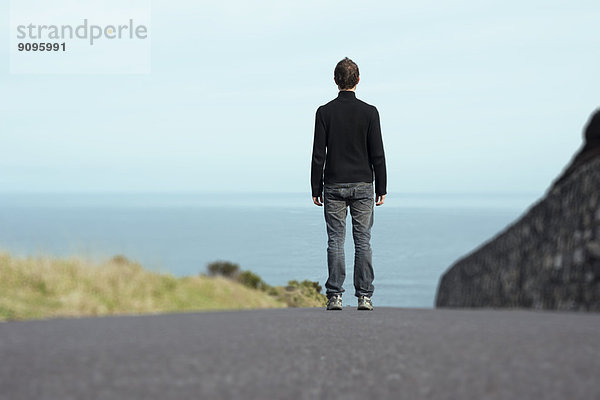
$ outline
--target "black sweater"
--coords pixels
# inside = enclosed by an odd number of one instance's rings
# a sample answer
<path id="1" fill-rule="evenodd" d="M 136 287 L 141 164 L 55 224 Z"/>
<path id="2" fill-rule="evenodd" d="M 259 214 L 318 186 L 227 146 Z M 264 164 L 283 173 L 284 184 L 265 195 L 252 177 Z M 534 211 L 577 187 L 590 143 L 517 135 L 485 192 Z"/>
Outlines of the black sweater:
<path id="1" fill-rule="evenodd" d="M 316 114 L 311 173 L 312 197 L 319 197 L 322 193 L 324 183 L 337 183 L 372 182 L 375 178 L 375 191 L 377 195 L 386 194 L 386 165 L 378 111 L 375 107 L 357 99 L 353 91 L 340 91 L 337 98 L 318 108 Z"/>

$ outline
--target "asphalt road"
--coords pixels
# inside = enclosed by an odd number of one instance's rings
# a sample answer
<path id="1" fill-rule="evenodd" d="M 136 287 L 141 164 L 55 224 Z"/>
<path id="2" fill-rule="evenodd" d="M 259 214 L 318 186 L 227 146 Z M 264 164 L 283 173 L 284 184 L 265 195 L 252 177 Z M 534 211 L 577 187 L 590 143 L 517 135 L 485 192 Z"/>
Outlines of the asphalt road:
<path id="1" fill-rule="evenodd" d="M 336 312 L 319 309 L 289 309 L 92 318 L 0 323 L 0 399 L 112 399 L 462 399 L 600 399 L 600 314 L 475 310 L 433 310 L 381 308 L 371 312 L 348 308 Z"/>

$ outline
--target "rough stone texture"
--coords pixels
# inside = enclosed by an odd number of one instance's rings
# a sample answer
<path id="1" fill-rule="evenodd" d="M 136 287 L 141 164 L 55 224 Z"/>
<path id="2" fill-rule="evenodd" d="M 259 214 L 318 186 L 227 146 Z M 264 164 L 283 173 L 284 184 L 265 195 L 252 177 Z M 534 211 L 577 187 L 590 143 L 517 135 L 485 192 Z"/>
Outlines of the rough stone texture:
<path id="1" fill-rule="evenodd" d="M 543 199 L 533 206 L 516 222 L 490 241 L 454 264 L 441 278 L 436 298 L 436 307 L 520 307 L 542 309 L 600 311 L 600 142 L 600 112 L 596 112 L 591 118 L 586 130 L 586 143 L 563 174 L 548 191 Z"/>

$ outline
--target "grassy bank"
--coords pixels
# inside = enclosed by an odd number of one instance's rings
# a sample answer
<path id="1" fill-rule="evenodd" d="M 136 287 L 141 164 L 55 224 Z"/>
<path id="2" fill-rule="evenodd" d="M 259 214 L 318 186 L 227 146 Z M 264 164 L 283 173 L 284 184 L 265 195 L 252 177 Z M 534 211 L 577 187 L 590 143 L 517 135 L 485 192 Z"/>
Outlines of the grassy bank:
<path id="1" fill-rule="evenodd" d="M 270 308 L 292 306 L 319 306 L 323 304 L 323 296 L 309 291 L 306 285 L 290 283 L 289 287 L 252 288 L 237 281 L 220 276 L 194 276 L 177 278 L 169 274 L 153 272 L 145 269 L 138 263 L 119 256 L 98 264 L 76 257 L 66 258 L 39 257 L 17 258 L 5 253 L 0 253 L 0 320 L 15 319 L 29 319 L 66 316 L 89 316 L 119 314 L 154 313 L 225 309 Z"/>

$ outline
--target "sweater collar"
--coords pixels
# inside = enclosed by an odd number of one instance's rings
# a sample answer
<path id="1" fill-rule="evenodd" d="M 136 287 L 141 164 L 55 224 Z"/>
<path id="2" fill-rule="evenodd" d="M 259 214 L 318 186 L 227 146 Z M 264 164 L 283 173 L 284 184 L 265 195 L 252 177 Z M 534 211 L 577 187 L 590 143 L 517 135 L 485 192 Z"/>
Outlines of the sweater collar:
<path id="1" fill-rule="evenodd" d="M 343 99 L 356 99 L 356 96 L 354 91 L 339 91 L 338 96 L 338 98 Z"/>

